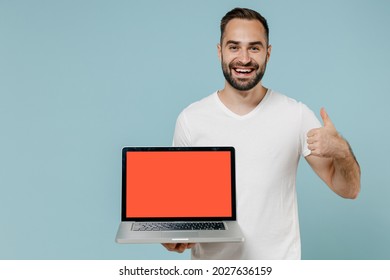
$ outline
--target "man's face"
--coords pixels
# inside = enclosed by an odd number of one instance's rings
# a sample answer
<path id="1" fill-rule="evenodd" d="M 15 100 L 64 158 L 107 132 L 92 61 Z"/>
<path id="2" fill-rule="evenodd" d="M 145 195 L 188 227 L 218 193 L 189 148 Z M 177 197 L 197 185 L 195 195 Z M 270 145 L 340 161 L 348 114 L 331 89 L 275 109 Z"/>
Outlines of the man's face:
<path id="1" fill-rule="evenodd" d="M 221 44 L 218 45 L 218 52 L 221 62 L 223 73 L 227 82 L 234 88 L 241 91 L 248 91 L 255 87 L 261 80 L 265 72 L 266 66 L 270 55 L 271 47 L 267 43 L 266 33 L 262 24 L 256 20 L 232 19 L 227 25 L 222 40 Z"/>

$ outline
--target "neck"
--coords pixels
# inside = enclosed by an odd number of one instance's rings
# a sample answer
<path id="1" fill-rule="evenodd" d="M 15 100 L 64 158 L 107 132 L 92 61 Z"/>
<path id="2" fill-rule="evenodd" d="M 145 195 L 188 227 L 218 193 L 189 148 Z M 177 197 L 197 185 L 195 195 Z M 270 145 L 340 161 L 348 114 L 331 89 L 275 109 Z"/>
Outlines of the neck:
<path id="1" fill-rule="evenodd" d="M 246 91 L 240 91 L 232 87 L 226 82 L 223 90 L 219 91 L 219 97 L 223 104 L 236 114 L 240 115 L 244 115 L 248 113 L 258 106 L 264 97 L 268 89 L 264 87 L 260 83 L 250 90 Z"/>

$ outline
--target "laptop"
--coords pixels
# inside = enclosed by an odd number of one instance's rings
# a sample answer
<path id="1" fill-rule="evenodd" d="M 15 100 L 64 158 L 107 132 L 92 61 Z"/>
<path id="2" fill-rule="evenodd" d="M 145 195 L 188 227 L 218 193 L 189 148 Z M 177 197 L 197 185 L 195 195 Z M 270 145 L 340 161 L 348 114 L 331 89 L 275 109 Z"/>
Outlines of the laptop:
<path id="1" fill-rule="evenodd" d="M 233 147 L 125 147 L 122 151 L 122 194 L 121 221 L 115 239 L 117 243 L 188 243 L 211 242 L 244 242 L 244 237 L 236 219 L 235 162 L 235 151 Z"/>

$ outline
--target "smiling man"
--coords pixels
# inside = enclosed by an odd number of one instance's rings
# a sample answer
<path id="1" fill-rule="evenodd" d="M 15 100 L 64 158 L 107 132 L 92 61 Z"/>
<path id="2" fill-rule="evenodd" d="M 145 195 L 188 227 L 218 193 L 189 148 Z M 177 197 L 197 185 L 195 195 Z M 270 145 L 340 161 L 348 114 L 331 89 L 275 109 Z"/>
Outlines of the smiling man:
<path id="1" fill-rule="evenodd" d="M 228 84 L 234 88 L 241 91 L 248 91 L 255 87 L 261 80 L 265 72 L 266 67 L 270 54 L 271 48 L 268 44 L 267 32 L 262 24 L 258 21 L 251 21 L 247 20 L 243 21 L 239 19 L 232 19 L 225 28 L 224 34 L 227 33 L 230 38 L 234 38 L 234 40 L 224 40 L 223 36 L 219 45 L 218 43 L 218 52 L 222 65 L 223 74 Z M 263 36 L 259 34 L 258 30 L 262 30 Z M 251 39 L 255 39 L 258 38 L 258 41 L 250 41 Z M 252 35 L 247 32 L 251 32 L 256 31 Z M 246 36 L 251 35 L 250 38 Z"/>
<path id="2" fill-rule="evenodd" d="M 182 252 L 186 249 L 192 248 L 192 259 L 301 259 L 301 249 L 296 192 L 296 174 L 299 160 L 302 155 L 325 183 L 336 193 L 345 198 L 356 198 L 360 190 L 360 168 L 347 141 L 341 137 L 324 109 L 320 111 L 323 126 L 307 106 L 273 90 L 264 87 L 261 81 L 271 54 L 271 47 L 269 43 L 269 29 L 266 21 L 258 12 L 248 9 L 236 8 L 226 14 L 221 20 L 221 38 L 217 48 L 225 80 L 224 88 L 199 101 L 192 104 L 182 111 L 177 120 L 174 138 L 174 146 L 234 146 L 236 150 L 237 210 L 237 218 L 245 236 L 245 243 L 171 244 L 162 244 L 170 251 Z"/>

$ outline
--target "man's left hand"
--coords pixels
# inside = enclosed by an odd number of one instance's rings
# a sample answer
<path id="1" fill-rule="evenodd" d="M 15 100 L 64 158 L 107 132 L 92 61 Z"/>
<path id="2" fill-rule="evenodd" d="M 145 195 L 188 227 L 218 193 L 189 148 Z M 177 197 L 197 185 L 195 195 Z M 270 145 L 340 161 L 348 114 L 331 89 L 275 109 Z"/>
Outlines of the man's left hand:
<path id="1" fill-rule="evenodd" d="M 307 135 L 307 139 L 308 147 L 313 155 L 320 157 L 331 158 L 343 158 L 347 155 L 348 151 L 348 143 L 340 136 L 335 127 L 324 108 L 321 108 L 320 114 L 324 125 L 323 127 L 310 130 Z"/>

